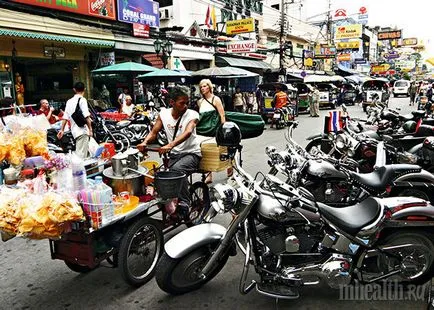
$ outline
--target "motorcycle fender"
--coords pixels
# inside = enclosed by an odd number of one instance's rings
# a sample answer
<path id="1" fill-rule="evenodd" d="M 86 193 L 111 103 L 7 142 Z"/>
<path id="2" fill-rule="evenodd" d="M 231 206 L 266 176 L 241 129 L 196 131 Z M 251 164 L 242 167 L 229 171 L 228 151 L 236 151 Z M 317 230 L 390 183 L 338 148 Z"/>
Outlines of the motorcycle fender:
<path id="1" fill-rule="evenodd" d="M 432 222 L 430 223 L 425 222 L 417 218 L 426 217 L 426 221 L 432 221 L 434 218 L 434 207 L 430 205 L 427 206 L 423 207 L 419 206 L 409 207 L 392 214 L 391 220 L 405 220 L 408 222 L 412 222 L 411 217 L 415 217 L 415 220 L 414 220 L 417 224 L 417 226 L 432 226 Z"/>
<path id="2" fill-rule="evenodd" d="M 397 182 L 402 181 L 406 181 L 410 182 L 413 180 L 419 180 L 416 182 L 421 182 L 419 181 L 423 180 L 430 183 L 434 183 L 434 175 L 427 171 L 422 169 L 419 173 L 412 173 L 406 174 L 400 177 L 395 180 Z"/>
<path id="3" fill-rule="evenodd" d="M 423 145 L 421 142 L 420 144 L 418 144 L 414 146 L 410 149 L 407 151 L 412 154 L 416 154 L 416 152 L 422 149 Z"/>
<path id="4" fill-rule="evenodd" d="M 182 257 L 188 253 L 212 241 L 216 241 L 221 240 L 224 236 L 226 232 L 226 228 L 218 224 L 214 223 L 203 223 L 203 224 L 191 227 L 183 231 L 176 235 L 167 242 L 165 244 L 165 252 L 172 258 L 176 259 Z"/>
<path id="5" fill-rule="evenodd" d="M 325 137 L 325 135 L 323 134 L 314 134 L 316 135 L 312 135 L 306 138 L 306 140 L 314 140 L 316 139 Z"/>

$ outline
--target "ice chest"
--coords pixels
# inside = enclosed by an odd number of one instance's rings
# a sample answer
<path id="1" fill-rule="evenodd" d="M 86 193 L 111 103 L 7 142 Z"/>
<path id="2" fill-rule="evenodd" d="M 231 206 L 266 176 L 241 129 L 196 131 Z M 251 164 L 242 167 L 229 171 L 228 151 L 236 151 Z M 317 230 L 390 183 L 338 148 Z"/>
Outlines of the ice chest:
<path id="1" fill-rule="evenodd" d="M 224 170 L 231 165 L 230 160 L 220 161 L 220 154 L 227 154 L 227 147 L 219 146 L 215 143 L 209 142 L 203 142 L 201 145 L 202 158 L 199 166 L 201 170 L 208 171 L 216 172 Z"/>

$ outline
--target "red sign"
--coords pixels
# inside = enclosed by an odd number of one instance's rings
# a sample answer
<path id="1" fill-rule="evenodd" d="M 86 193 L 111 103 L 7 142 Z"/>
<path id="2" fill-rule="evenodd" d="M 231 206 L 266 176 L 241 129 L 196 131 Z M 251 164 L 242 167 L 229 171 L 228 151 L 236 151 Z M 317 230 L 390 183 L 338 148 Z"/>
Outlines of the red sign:
<path id="1" fill-rule="evenodd" d="M 359 12 L 361 14 L 367 14 L 367 10 L 366 7 L 360 7 Z"/>
<path id="2" fill-rule="evenodd" d="M 334 17 L 345 17 L 347 16 L 346 11 L 345 9 L 337 9 L 335 12 Z"/>
<path id="3" fill-rule="evenodd" d="M 94 17 L 116 20 L 115 9 L 115 0 L 57 0 L 45 1 L 43 2 L 39 0 L 10 0 L 16 2 L 57 10 L 70 12 Z"/>
<path id="4" fill-rule="evenodd" d="M 133 35 L 137 37 L 149 38 L 150 36 L 150 25 L 148 24 L 142 24 L 134 23 L 133 26 Z"/>

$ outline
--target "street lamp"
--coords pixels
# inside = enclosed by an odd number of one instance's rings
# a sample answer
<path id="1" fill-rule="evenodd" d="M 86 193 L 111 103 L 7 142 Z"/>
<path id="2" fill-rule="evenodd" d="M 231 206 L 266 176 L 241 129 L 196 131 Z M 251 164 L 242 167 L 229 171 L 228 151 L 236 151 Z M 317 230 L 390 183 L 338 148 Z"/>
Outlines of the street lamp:
<path id="1" fill-rule="evenodd" d="M 154 48 L 157 55 L 158 57 L 161 51 L 161 58 L 163 62 L 163 67 L 166 68 L 168 60 L 172 52 L 173 48 L 173 44 L 169 41 L 168 40 L 162 41 L 157 38 L 154 42 Z"/>

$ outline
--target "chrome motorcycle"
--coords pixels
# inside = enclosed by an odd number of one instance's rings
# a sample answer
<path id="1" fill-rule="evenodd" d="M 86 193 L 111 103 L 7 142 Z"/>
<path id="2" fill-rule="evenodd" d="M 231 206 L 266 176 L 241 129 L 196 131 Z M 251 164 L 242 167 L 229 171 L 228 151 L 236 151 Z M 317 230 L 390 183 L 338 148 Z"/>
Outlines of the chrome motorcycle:
<path id="1" fill-rule="evenodd" d="M 238 165 L 236 153 L 241 148 L 228 145 L 228 156 L 234 163 L 234 186 L 227 184 L 218 184 L 212 190 L 212 205 L 215 210 L 232 213 L 232 220 L 227 228 L 215 223 L 206 223 L 184 230 L 165 244 L 165 251 L 156 268 L 156 280 L 161 290 L 174 295 L 187 293 L 200 288 L 218 274 L 224 267 L 230 255 L 235 255 L 236 243 L 245 255 L 239 289 L 243 295 L 255 288 L 259 293 L 276 298 L 293 299 L 299 297 L 299 288 L 303 286 L 314 286 L 323 281 L 333 288 L 353 284 L 377 283 L 381 281 L 396 281 L 403 284 L 421 284 L 430 280 L 433 274 L 434 251 L 432 222 L 434 218 L 434 207 L 425 201 L 415 198 L 368 198 L 358 204 L 341 208 L 334 208 L 322 203 L 316 203 L 310 193 L 301 187 L 297 189 L 272 176 L 267 176 L 259 183 Z M 248 270 L 251 265 L 260 278 L 247 283 Z M 221 126 L 232 126 L 227 123 Z"/>

